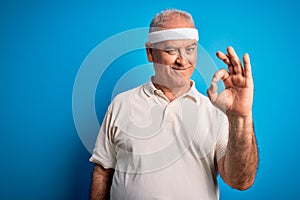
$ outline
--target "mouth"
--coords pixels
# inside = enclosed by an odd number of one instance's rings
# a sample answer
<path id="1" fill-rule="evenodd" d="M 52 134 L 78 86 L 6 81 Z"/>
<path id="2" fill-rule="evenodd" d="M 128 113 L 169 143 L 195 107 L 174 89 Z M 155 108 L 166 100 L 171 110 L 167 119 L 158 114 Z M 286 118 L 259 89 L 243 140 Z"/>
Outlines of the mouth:
<path id="1" fill-rule="evenodd" d="M 180 67 L 170 66 L 171 68 L 177 71 L 181 71 L 186 70 L 190 68 L 191 68 L 191 66 L 189 67 Z"/>

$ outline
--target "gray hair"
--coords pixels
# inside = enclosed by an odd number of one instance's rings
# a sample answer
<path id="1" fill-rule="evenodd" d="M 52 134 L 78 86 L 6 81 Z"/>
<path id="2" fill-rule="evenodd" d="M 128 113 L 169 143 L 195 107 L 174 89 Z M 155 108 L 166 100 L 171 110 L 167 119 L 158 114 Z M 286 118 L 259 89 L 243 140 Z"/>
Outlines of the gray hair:
<path id="1" fill-rule="evenodd" d="M 186 20 L 192 24 L 194 24 L 193 18 L 192 18 L 191 14 L 185 11 L 183 11 L 175 9 L 166 9 L 157 14 L 156 15 L 152 20 L 150 24 L 150 27 L 149 32 L 152 32 L 160 30 L 164 27 L 165 27 L 165 24 L 169 22 L 171 19 L 178 18 L 182 18 Z"/>

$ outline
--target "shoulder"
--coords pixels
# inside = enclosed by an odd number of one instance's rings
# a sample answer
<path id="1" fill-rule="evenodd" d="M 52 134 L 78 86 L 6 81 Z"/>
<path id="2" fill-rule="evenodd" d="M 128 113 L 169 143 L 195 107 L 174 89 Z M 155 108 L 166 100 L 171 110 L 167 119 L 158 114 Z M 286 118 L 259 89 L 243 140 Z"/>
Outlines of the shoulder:
<path id="1" fill-rule="evenodd" d="M 145 94 L 143 90 L 145 86 L 147 83 L 144 84 L 139 86 L 118 94 L 114 97 L 110 105 L 108 110 L 111 112 L 113 111 L 122 109 L 127 107 L 129 102 L 135 100 L 144 98 Z"/>

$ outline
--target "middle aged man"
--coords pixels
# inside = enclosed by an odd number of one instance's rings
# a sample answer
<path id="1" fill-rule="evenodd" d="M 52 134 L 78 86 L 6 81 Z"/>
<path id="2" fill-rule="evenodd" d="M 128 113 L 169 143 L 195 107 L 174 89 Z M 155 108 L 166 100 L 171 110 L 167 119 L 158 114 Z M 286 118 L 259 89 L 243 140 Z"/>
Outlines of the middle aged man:
<path id="1" fill-rule="evenodd" d="M 258 161 L 257 147 L 253 127 L 252 112 L 253 90 L 254 86 L 252 76 L 249 55 L 245 54 L 243 58 L 244 68 L 232 47 L 227 48 L 227 54 L 217 51 L 217 55 L 228 67 L 228 71 L 224 69 L 217 71 L 207 92 L 209 99 L 197 91 L 194 82 L 190 80 L 196 65 L 198 33 L 191 16 L 187 12 L 176 10 L 165 10 L 154 17 L 151 23 L 148 40 L 146 47 L 148 60 L 154 63 L 155 74 L 148 83 L 118 95 L 109 106 L 100 131 L 91 160 L 95 164 L 91 189 L 91 199 L 158 200 L 184 200 L 205 199 L 210 200 L 219 198 L 217 179 L 218 171 L 227 185 L 240 190 L 244 190 L 250 187 L 254 182 Z M 216 84 L 219 80 L 223 81 L 226 87 L 224 91 L 218 94 Z"/>

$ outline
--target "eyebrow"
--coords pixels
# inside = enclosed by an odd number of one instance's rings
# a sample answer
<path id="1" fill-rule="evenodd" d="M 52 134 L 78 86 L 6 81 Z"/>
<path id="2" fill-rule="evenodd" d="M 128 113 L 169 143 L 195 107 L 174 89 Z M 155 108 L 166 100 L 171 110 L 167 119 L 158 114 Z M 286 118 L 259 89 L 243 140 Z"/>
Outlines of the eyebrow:
<path id="1" fill-rule="evenodd" d="M 166 46 L 162 48 L 164 49 L 174 49 L 178 48 L 174 46 L 169 45 L 171 46 Z M 197 44 L 198 43 L 193 43 L 191 44 L 186 46 L 185 48 L 191 47 L 192 46 L 196 46 Z"/>

